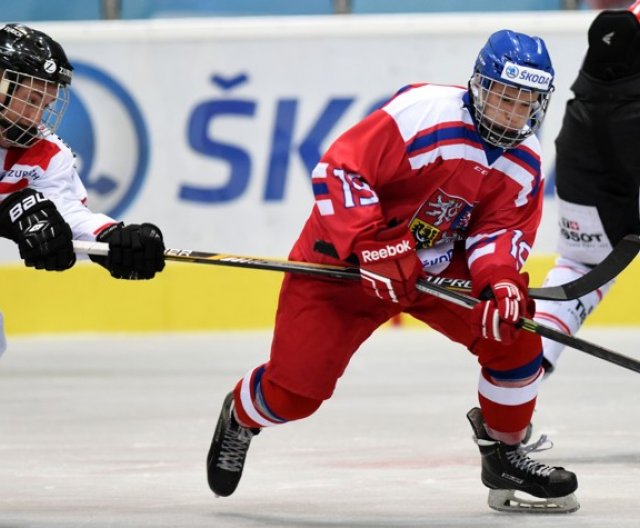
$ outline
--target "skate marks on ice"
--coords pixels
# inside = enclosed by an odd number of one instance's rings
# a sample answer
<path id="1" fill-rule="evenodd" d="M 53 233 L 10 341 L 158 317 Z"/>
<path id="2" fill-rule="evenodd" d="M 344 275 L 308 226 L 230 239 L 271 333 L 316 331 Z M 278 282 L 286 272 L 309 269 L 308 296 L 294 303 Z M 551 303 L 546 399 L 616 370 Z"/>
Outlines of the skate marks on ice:
<path id="1" fill-rule="evenodd" d="M 376 334 L 353 359 L 333 398 L 311 419 L 266 431 L 253 441 L 243 479 L 233 497 L 216 499 L 207 488 L 204 462 L 223 397 L 239 377 L 268 356 L 269 333 L 11 339 L 0 366 L 0 528 L 161 527 L 417 527 L 441 528 L 534 526 L 539 527 L 636 527 L 639 509 L 635 490 L 640 489 L 640 376 L 575 351 L 566 351 L 557 372 L 542 387 L 534 434 L 550 433 L 556 447 L 535 457 L 546 463 L 562 465 L 578 474 L 581 510 L 568 516 L 531 516 L 500 514 L 487 507 L 487 490 L 479 483 L 480 460 L 464 414 L 476 403 L 477 364 L 462 348 L 429 331 L 391 330 Z M 588 331 L 581 336 L 631 356 L 636 352 L 640 330 Z"/>

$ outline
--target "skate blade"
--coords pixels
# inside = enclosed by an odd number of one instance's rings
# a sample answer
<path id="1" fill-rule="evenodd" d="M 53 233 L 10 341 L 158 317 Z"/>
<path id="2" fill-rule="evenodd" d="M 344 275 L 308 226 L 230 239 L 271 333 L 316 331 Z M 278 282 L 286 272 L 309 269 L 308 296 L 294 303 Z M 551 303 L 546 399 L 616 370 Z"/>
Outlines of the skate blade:
<path id="1" fill-rule="evenodd" d="M 577 499 L 573 493 L 563 497 L 550 498 L 546 499 L 536 498 L 524 498 L 520 496 L 516 496 L 514 490 L 495 490 L 493 489 L 489 491 L 488 503 L 491 508 L 495 510 L 505 512 L 546 514 L 565 513 L 571 513 L 577 511 L 580 506 Z"/>

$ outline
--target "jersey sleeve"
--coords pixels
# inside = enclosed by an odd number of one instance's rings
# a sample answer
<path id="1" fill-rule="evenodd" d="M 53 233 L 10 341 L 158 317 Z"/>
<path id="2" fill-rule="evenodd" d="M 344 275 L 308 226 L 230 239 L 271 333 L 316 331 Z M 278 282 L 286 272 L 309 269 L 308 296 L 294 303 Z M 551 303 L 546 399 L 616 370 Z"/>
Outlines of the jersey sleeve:
<path id="1" fill-rule="evenodd" d="M 73 155 L 67 145 L 62 145 L 61 149 L 51 158 L 48 165 L 40 178 L 34 180 L 31 186 L 53 201 L 66 222 L 70 225 L 74 239 L 92 241 L 105 226 L 115 223 L 115 220 L 108 216 L 100 213 L 94 213 L 86 206 L 87 194 L 86 190 L 75 167 Z"/>
<path id="2" fill-rule="evenodd" d="M 403 141 L 396 124 L 385 112 L 377 110 L 338 138 L 326 152 L 312 172 L 312 182 L 316 211 L 340 258 L 345 259 L 350 255 L 355 244 L 361 241 L 374 239 L 376 233 L 387 226 L 380 202 L 380 193 L 384 191 L 385 183 L 407 163 Z"/>
<path id="3" fill-rule="evenodd" d="M 476 221 L 472 221 L 466 243 L 467 262 L 473 280 L 481 290 L 487 283 L 487 277 L 491 276 L 497 268 L 508 268 L 516 272 L 520 271 L 531 251 L 541 219 L 543 202 L 543 187 L 544 183 L 540 168 L 539 157 L 535 156 L 531 165 L 521 164 L 519 174 L 513 167 L 509 167 L 510 176 L 503 175 L 507 182 L 502 186 L 497 186 L 489 191 L 483 202 L 474 213 Z"/>

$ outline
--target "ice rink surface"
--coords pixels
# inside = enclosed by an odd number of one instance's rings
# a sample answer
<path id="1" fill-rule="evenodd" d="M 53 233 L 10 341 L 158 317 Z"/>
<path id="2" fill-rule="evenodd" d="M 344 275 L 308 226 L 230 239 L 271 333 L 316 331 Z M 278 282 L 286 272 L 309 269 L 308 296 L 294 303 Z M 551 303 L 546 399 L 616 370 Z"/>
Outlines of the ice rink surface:
<path id="1" fill-rule="evenodd" d="M 231 498 L 214 498 L 206 484 L 205 459 L 223 398 L 241 375 L 267 358 L 270 333 L 14 338 L 0 364 L 0 528 L 153 527 L 161 528 L 328 527 L 640 527 L 640 375 L 576 351 L 567 351 L 556 374 L 543 384 L 534 421 L 537 433 L 549 433 L 556 447 L 537 456 L 541 461 L 566 467 L 578 473 L 581 509 L 572 515 L 530 515 L 497 513 L 486 506 L 487 492 L 479 480 L 480 461 L 465 414 L 476 403 L 477 363 L 469 353 L 430 330 L 381 330 L 357 353 L 333 398 L 308 420 L 267 430 L 253 440 L 241 486 Z M 640 330 L 584 330 L 580 336 L 630 356 L 640 357 Z"/>

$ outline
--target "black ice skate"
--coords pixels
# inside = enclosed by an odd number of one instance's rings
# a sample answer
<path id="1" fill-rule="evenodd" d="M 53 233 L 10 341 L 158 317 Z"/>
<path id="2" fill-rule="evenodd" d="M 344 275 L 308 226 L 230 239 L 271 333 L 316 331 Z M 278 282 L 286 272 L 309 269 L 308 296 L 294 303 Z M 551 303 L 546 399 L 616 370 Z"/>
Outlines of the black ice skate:
<path id="1" fill-rule="evenodd" d="M 577 488 L 577 479 L 575 474 L 560 467 L 548 466 L 533 460 L 515 446 L 505 444 L 490 438 L 485 428 L 482 414 L 480 408 L 473 408 L 467 415 L 473 429 L 482 457 L 482 467 L 481 478 L 484 485 L 490 488 L 488 503 L 490 507 L 500 511 L 538 513 L 568 513 L 576 511 L 580 506 L 573 493 Z M 515 492 L 522 492 L 542 500 L 518 497 Z"/>
<path id="2" fill-rule="evenodd" d="M 259 433 L 261 429 L 250 429 L 239 425 L 234 416 L 233 409 L 233 393 L 229 393 L 224 401 L 207 459 L 207 472 L 209 487 L 216 495 L 225 497 L 231 495 L 238 486 L 242 473 L 246 456 L 252 437 Z"/>

